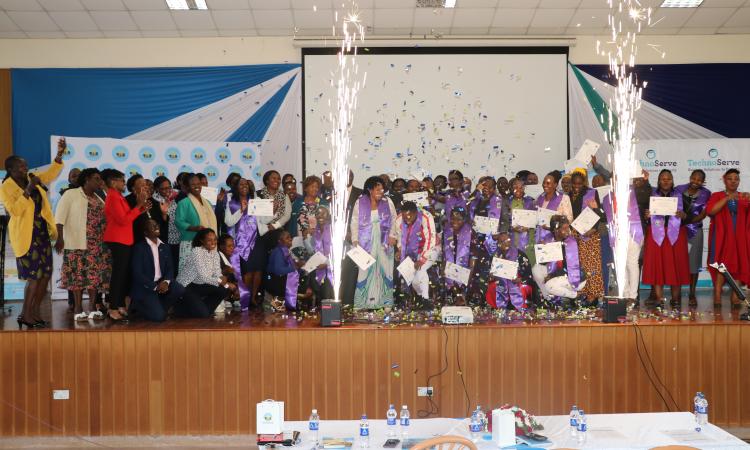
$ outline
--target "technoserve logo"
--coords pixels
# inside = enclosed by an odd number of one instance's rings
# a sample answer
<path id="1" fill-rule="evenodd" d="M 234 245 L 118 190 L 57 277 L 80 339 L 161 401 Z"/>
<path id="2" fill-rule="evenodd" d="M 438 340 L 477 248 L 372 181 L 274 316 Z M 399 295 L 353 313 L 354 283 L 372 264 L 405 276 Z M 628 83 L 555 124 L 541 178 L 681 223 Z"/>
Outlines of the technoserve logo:
<path id="1" fill-rule="evenodd" d="M 653 168 L 675 168 L 678 166 L 678 162 L 673 160 L 661 160 L 657 158 L 658 154 L 655 149 L 648 149 L 645 154 L 647 160 L 641 160 L 641 166 L 646 169 Z"/>
<path id="2" fill-rule="evenodd" d="M 689 169 L 690 168 L 701 168 L 724 167 L 740 167 L 740 161 L 727 159 L 720 157 L 720 150 L 715 148 L 710 148 L 707 152 L 707 158 L 695 159 L 687 159 Z"/>

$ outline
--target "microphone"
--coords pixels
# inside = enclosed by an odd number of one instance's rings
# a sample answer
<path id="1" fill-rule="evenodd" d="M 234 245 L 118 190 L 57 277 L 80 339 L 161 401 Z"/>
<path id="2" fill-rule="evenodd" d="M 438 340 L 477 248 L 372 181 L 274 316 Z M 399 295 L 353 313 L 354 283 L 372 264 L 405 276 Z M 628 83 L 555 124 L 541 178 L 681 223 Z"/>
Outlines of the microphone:
<path id="1" fill-rule="evenodd" d="M 28 178 L 30 182 L 35 178 L 39 179 L 38 178 L 34 173 L 29 172 L 28 174 Z M 48 187 L 41 182 L 41 180 L 38 181 L 38 186 L 40 186 L 44 191 L 48 191 Z"/>

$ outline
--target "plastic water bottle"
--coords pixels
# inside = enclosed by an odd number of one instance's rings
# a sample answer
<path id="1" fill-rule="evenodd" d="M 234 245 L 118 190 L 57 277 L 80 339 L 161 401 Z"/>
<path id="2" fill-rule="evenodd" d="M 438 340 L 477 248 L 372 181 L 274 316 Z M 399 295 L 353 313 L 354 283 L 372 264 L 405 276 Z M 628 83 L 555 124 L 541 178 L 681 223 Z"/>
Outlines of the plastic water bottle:
<path id="1" fill-rule="evenodd" d="M 697 392 L 697 393 L 694 399 L 694 413 L 696 425 L 695 428 L 696 431 L 700 432 L 704 426 L 708 423 L 708 402 L 705 396 L 702 392 Z"/>
<path id="2" fill-rule="evenodd" d="M 393 404 L 390 404 L 389 408 L 386 415 L 387 419 L 387 435 L 390 439 L 396 437 L 397 433 L 397 428 L 398 424 L 397 422 L 398 414 Z"/>
<path id="3" fill-rule="evenodd" d="M 472 442 L 477 443 L 480 439 L 482 431 L 482 427 L 481 418 L 480 419 L 477 409 L 472 414 L 470 421 L 469 429 L 471 437 Z"/>
<path id="4" fill-rule="evenodd" d="M 400 420 L 401 432 L 402 440 L 404 440 L 408 437 L 410 424 L 410 414 L 407 405 L 403 405 L 400 414 Z"/>
<path id="5" fill-rule="evenodd" d="M 477 407 L 475 411 L 476 412 L 480 422 L 481 427 L 481 431 L 483 432 L 487 430 L 487 419 L 486 415 L 479 404 Z"/>
<path id="6" fill-rule="evenodd" d="M 587 422 L 584 410 L 579 410 L 579 414 L 577 432 L 577 441 L 579 445 L 583 445 L 586 441 L 587 435 Z"/>
<path id="7" fill-rule="evenodd" d="M 569 419 L 570 427 L 570 433 L 571 437 L 576 438 L 577 436 L 577 432 L 579 416 L 579 412 L 577 406 L 573 404 L 570 414 Z"/>
<path id="8" fill-rule="evenodd" d="M 313 409 L 309 418 L 309 430 L 311 434 L 313 442 L 315 443 L 316 447 L 319 443 L 319 426 L 320 420 L 317 409 Z"/>
<path id="9" fill-rule="evenodd" d="M 369 428 L 369 424 L 366 414 L 362 414 L 359 426 L 359 432 L 360 448 L 368 448 L 370 439 Z"/>

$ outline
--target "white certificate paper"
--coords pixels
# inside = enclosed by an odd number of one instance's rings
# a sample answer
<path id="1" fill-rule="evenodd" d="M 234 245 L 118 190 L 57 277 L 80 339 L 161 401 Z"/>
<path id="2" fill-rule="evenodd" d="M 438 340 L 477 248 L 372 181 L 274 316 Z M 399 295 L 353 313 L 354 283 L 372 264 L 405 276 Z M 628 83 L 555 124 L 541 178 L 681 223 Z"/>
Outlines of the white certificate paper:
<path id="1" fill-rule="evenodd" d="M 590 207 L 586 207 L 581 213 L 570 225 L 581 234 L 583 234 L 587 232 L 598 222 L 600 218 Z"/>
<path id="2" fill-rule="evenodd" d="M 666 216 L 675 215 L 677 211 L 678 205 L 678 197 L 656 197 L 652 196 L 650 199 L 649 212 L 651 216 Z"/>
<path id="3" fill-rule="evenodd" d="M 351 249 L 347 254 L 347 255 L 361 270 L 366 271 L 376 260 L 366 251 L 360 246 L 356 246 Z"/>
<path id="4" fill-rule="evenodd" d="M 202 187 L 201 190 L 201 196 L 205 198 L 208 202 L 214 205 L 216 204 L 217 200 L 218 192 L 219 192 L 217 188 L 215 187 Z"/>
<path id="5" fill-rule="evenodd" d="M 537 224 L 540 226 L 549 226 L 549 222 L 551 217 L 557 214 L 558 211 L 540 207 L 537 211 L 538 216 L 538 220 Z"/>
<path id="6" fill-rule="evenodd" d="M 398 271 L 402 276 L 408 285 L 410 286 L 415 276 L 416 272 L 413 260 L 407 256 L 401 263 L 397 268 Z"/>
<path id="7" fill-rule="evenodd" d="M 447 261 L 445 268 L 445 277 L 449 279 L 460 283 L 464 285 L 464 286 L 468 286 L 469 279 L 470 273 L 470 269 L 461 266 Z"/>
<path id="8" fill-rule="evenodd" d="M 546 244 L 539 244 L 535 245 L 535 251 L 536 261 L 539 263 L 545 263 L 559 261 L 563 259 L 562 244 L 561 242 L 553 242 Z"/>
<path id="9" fill-rule="evenodd" d="M 482 216 L 475 216 L 474 221 L 474 230 L 482 234 L 496 234 L 499 224 L 499 219 L 495 218 L 491 218 Z"/>
<path id="10" fill-rule="evenodd" d="M 525 185 L 524 187 L 524 191 L 525 195 L 530 197 L 534 199 L 535 201 L 543 192 L 543 188 L 540 184 L 536 184 L 534 185 Z"/>
<path id="11" fill-rule="evenodd" d="M 271 217 L 274 215 L 273 208 L 273 199 L 250 199 L 248 202 L 247 214 L 253 216 Z"/>
<path id="12" fill-rule="evenodd" d="M 582 145 L 579 149 L 574 158 L 588 165 L 591 160 L 591 157 L 595 155 L 600 146 L 600 144 L 591 140 L 586 139 Z"/>
<path id="13" fill-rule="evenodd" d="M 595 188 L 598 194 L 600 200 L 603 200 L 611 191 L 611 185 L 606 185 Z"/>
<path id="14" fill-rule="evenodd" d="M 319 252 L 317 252 L 310 257 L 302 268 L 307 274 L 317 269 L 318 265 L 325 264 L 329 261 L 326 256 Z"/>
<path id="15" fill-rule="evenodd" d="M 512 226 L 516 227 L 517 226 L 528 228 L 535 228 L 537 224 L 538 219 L 538 215 L 536 210 L 514 209 L 512 212 Z"/>
<path id="16" fill-rule="evenodd" d="M 412 193 L 407 193 L 403 194 L 403 201 L 409 201 L 414 202 L 417 206 L 424 207 L 428 207 L 429 205 L 428 196 L 428 192 L 416 192 Z"/>
<path id="17" fill-rule="evenodd" d="M 506 279 L 513 280 L 517 278 L 518 270 L 518 262 L 499 258 L 493 257 L 491 268 L 491 274 L 500 278 Z"/>

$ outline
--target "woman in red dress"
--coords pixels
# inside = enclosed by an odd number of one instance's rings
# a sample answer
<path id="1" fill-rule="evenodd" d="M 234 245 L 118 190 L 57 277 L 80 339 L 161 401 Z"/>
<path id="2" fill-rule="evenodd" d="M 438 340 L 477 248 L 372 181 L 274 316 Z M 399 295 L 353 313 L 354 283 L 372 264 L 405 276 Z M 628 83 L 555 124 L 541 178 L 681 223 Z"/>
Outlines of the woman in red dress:
<path id="1" fill-rule="evenodd" d="M 750 252 L 748 248 L 748 210 L 750 206 L 748 193 L 742 193 L 738 191 L 740 180 L 738 169 L 729 169 L 723 176 L 726 191 L 713 193 L 709 199 L 706 208 L 707 214 L 711 219 L 709 233 L 709 252 L 707 261 L 714 286 L 713 297 L 715 306 L 720 306 L 722 288 L 724 284 L 724 276 L 709 265 L 713 263 L 723 263 L 736 281 L 746 284 L 750 283 L 750 268 L 748 264 L 748 256 Z M 740 305 L 739 299 L 733 292 L 731 297 L 733 305 Z"/>
<path id="2" fill-rule="evenodd" d="M 663 299 L 663 285 L 671 285 L 671 302 L 673 306 L 678 306 L 681 302 L 681 285 L 689 285 L 691 280 L 689 264 L 686 228 L 682 225 L 682 220 L 686 218 L 682 205 L 682 196 L 674 188 L 673 177 L 671 171 L 665 169 L 660 172 L 658 179 L 658 185 L 652 193 L 652 197 L 675 197 L 679 200 L 675 215 L 667 216 L 653 216 L 647 209 L 646 217 L 650 222 L 646 233 L 642 282 L 653 286 L 657 299 Z"/>

